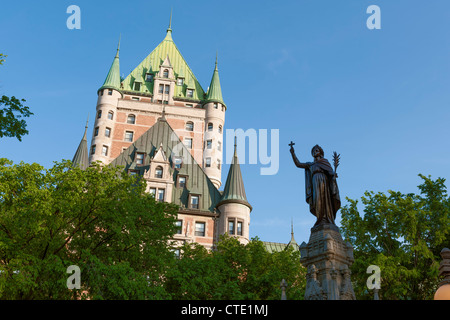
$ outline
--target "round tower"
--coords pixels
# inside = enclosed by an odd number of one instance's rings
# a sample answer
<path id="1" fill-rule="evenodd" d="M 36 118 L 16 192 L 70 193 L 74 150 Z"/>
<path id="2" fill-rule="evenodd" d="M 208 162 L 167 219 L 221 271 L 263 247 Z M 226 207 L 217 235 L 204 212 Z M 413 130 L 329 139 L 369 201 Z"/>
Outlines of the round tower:
<path id="1" fill-rule="evenodd" d="M 203 106 L 205 110 L 205 130 L 204 139 L 203 162 L 203 168 L 205 172 L 217 189 L 221 186 L 221 173 L 223 149 L 223 133 L 224 127 L 226 106 L 223 101 L 219 77 L 217 65 L 217 56 L 216 58 L 215 67 L 210 85 Z"/>
<path id="2" fill-rule="evenodd" d="M 218 226 L 218 236 L 226 233 L 237 238 L 241 243 L 245 244 L 250 241 L 249 236 L 250 214 L 252 207 L 247 200 L 241 172 L 236 150 L 236 141 L 235 144 L 235 149 L 232 163 L 230 167 L 222 197 L 220 201 L 216 206 L 220 212 L 220 216 Z"/>
<path id="3" fill-rule="evenodd" d="M 97 93 L 98 97 L 95 118 L 93 133 L 91 143 L 91 148 L 89 151 L 89 162 L 100 161 L 105 164 L 107 164 L 112 160 L 111 155 L 111 145 L 117 114 L 117 110 L 118 100 L 123 97 L 120 88 L 120 76 L 119 57 L 120 39 L 117 52 L 107 76 L 104 83 Z"/>

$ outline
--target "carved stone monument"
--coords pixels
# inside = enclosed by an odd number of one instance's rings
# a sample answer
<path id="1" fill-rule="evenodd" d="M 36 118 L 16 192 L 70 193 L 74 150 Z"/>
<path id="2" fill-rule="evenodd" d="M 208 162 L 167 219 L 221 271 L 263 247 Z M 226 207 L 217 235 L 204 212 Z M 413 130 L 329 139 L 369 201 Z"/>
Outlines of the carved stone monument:
<path id="1" fill-rule="evenodd" d="M 300 247 L 301 262 L 307 269 L 307 280 L 305 296 L 305 300 L 354 300 L 355 296 L 350 277 L 350 268 L 353 262 L 353 247 L 342 239 L 339 229 L 335 224 L 336 213 L 340 207 L 340 201 L 339 192 L 336 180 L 337 176 L 336 169 L 339 164 L 339 156 L 334 152 L 334 171 L 324 155 L 323 149 L 317 145 L 313 147 L 311 153 L 314 158 L 314 162 L 301 163 L 297 158 L 291 141 L 291 152 L 294 162 L 297 167 L 305 169 L 305 184 L 306 200 L 309 205 L 311 213 L 317 217 L 317 221 L 311 230 L 311 234 L 308 243 L 303 242 Z"/>

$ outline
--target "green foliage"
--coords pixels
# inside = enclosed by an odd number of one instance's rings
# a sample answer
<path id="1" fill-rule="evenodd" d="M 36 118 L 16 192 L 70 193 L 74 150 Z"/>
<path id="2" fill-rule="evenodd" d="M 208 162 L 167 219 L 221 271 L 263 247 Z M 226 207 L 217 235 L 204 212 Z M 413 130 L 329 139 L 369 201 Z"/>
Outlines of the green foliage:
<path id="1" fill-rule="evenodd" d="M 145 182 L 137 177 L 128 175 L 120 169 L 97 164 L 85 170 L 71 167 L 70 160 L 55 164 L 52 168 L 46 169 L 36 163 L 28 164 L 22 162 L 17 165 L 6 159 L 0 159 L 0 299 L 64 299 L 75 298 L 112 299 L 159 299 L 168 297 L 164 289 L 162 278 L 174 260 L 168 240 L 175 232 L 174 222 L 178 208 L 172 204 L 156 202 L 152 196 L 145 192 Z M 78 265 L 81 270 L 81 290 L 67 290 L 66 282 L 69 275 L 66 271 L 69 265 Z"/>
<path id="2" fill-rule="evenodd" d="M 378 265 L 381 270 L 381 284 L 380 297 L 384 299 L 432 299 L 438 283 L 438 270 L 440 259 L 440 251 L 445 247 L 450 247 L 450 200 L 447 194 L 444 178 L 433 179 L 420 175 L 424 182 L 418 186 L 421 194 L 403 194 L 399 192 L 390 191 L 386 194 L 382 193 L 366 192 L 361 201 L 365 207 L 363 217 L 358 210 L 358 201 L 349 199 L 349 204 L 341 209 L 341 230 L 343 235 L 354 247 L 354 253 L 355 261 L 352 267 L 352 279 L 355 284 L 354 288 L 357 299 L 372 299 L 372 293 L 367 291 L 366 282 L 369 275 L 365 272 L 369 265 Z"/>
<path id="3" fill-rule="evenodd" d="M 20 141 L 22 141 L 22 136 L 29 133 L 26 127 L 26 122 L 23 118 L 28 117 L 34 114 L 30 111 L 28 106 L 24 106 L 22 103 L 26 101 L 25 99 L 17 99 L 14 95 L 10 98 L 4 95 L 0 98 L 0 138 L 5 137 L 16 137 Z M 2 65 L 6 57 L 7 56 L 0 53 L 0 65 Z"/>
<path id="4" fill-rule="evenodd" d="M 182 253 L 181 257 L 173 268 L 167 273 L 166 286 L 167 291 L 171 294 L 173 299 L 198 299 L 202 300 L 213 299 L 217 300 L 226 299 L 234 300 L 243 299 L 272 299 L 279 300 L 281 296 L 280 282 L 283 278 L 287 281 L 289 286 L 287 292 L 288 299 L 303 299 L 305 284 L 305 270 L 300 263 L 299 251 L 294 252 L 292 248 L 278 253 L 270 253 L 266 251 L 262 242 L 256 238 L 251 241 L 246 245 L 241 244 L 237 239 L 229 236 L 223 236 L 215 249 L 209 252 L 203 247 L 197 244 L 186 244 L 181 248 Z"/>

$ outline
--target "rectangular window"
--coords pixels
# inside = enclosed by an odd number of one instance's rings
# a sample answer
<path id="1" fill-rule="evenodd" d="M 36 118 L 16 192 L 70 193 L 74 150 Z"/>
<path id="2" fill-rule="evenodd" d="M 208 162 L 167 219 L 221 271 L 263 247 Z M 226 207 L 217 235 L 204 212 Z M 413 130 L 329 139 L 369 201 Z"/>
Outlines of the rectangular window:
<path id="1" fill-rule="evenodd" d="M 205 223 L 203 222 L 196 222 L 195 225 L 195 236 L 205 236 Z"/>
<path id="2" fill-rule="evenodd" d="M 185 146 L 189 149 L 192 149 L 192 144 L 193 146 L 192 139 L 193 138 L 185 138 L 184 141 Z"/>
<path id="3" fill-rule="evenodd" d="M 158 189 L 158 194 L 157 201 L 162 202 L 164 201 L 165 189 Z"/>
<path id="4" fill-rule="evenodd" d="M 212 149 L 212 140 L 207 140 L 207 149 Z"/>
<path id="5" fill-rule="evenodd" d="M 206 158 L 206 167 L 211 167 L 211 158 Z"/>
<path id="6" fill-rule="evenodd" d="M 178 187 L 183 188 L 186 186 L 186 177 L 182 176 L 178 176 Z"/>
<path id="7" fill-rule="evenodd" d="M 182 86 L 184 82 L 184 79 L 182 78 L 178 78 L 177 80 L 177 84 L 178 86 Z"/>
<path id="8" fill-rule="evenodd" d="M 217 167 L 220 171 L 221 167 L 220 159 L 217 159 Z"/>
<path id="9" fill-rule="evenodd" d="M 137 153 L 136 156 L 136 164 L 141 165 L 144 163 L 144 153 Z"/>
<path id="10" fill-rule="evenodd" d="M 229 235 L 234 235 L 235 233 L 235 224 L 234 220 L 229 220 L 228 225 L 228 231 Z"/>
<path id="11" fill-rule="evenodd" d="M 162 94 L 164 90 L 164 85 L 162 84 L 159 85 L 159 89 L 158 93 Z"/>
<path id="12" fill-rule="evenodd" d="M 111 129 L 109 128 L 105 128 L 105 135 L 106 137 L 110 137 L 111 133 Z"/>
<path id="13" fill-rule="evenodd" d="M 102 110 L 99 110 L 97 114 L 97 118 L 101 118 L 102 114 Z"/>
<path id="14" fill-rule="evenodd" d="M 165 94 L 169 94 L 170 90 L 170 86 L 169 85 L 165 85 L 164 88 L 165 88 L 164 92 Z"/>
<path id="15" fill-rule="evenodd" d="M 192 98 L 193 96 L 193 94 L 194 90 L 190 89 L 187 89 L 187 97 Z"/>
<path id="16" fill-rule="evenodd" d="M 193 195 L 191 195 L 190 200 L 190 208 L 197 209 L 199 209 L 199 196 Z"/>
<path id="17" fill-rule="evenodd" d="M 180 249 L 174 249 L 174 255 L 176 259 L 180 259 L 180 254 L 181 256 Z"/>
<path id="18" fill-rule="evenodd" d="M 108 95 L 112 95 L 112 89 L 108 89 Z"/>
<path id="19" fill-rule="evenodd" d="M 145 79 L 145 81 L 150 82 L 153 80 L 153 75 L 148 73 L 147 72 Z"/>
<path id="20" fill-rule="evenodd" d="M 237 235 L 241 236 L 243 235 L 242 222 L 238 221 L 240 222 L 237 222 Z"/>
<path id="21" fill-rule="evenodd" d="M 136 91 L 140 91 L 140 84 L 141 86 L 140 82 L 135 82 L 134 85 L 134 90 Z"/>
<path id="22" fill-rule="evenodd" d="M 193 108 L 193 105 L 191 104 L 186 104 L 186 108 L 187 107 Z"/>
<path id="23" fill-rule="evenodd" d="M 176 230 L 177 228 L 176 233 L 177 234 L 182 234 L 182 222 L 184 221 L 180 220 L 178 220 L 175 222 Z"/>
<path id="24" fill-rule="evenodd" d="M 150 188 L 149 191 L 150 194 L 154 196 L 152 197 L 156 197 L 156 188 Z"/>
<path id="25" fill-rule="evenodd" d="M 132 100 L 137 101 L 141 100 L 140 99 L 139 97 L 132 97 Z"/>
<path id="26" fill-rule="evenodd" d="M 111 111 L 109 112 L 108 113 L 108 120 L 113 120 L 113 112 Z"/>
<path id="27" fill-rule="evenodd" d="M 126 131 L 125 134 L 125 141 L 130 142 L 134 141 L 133 140 L 133 132 L 129 131 Z"/>
<path id="28" fill-rule="evenodd" d="M 214 103 L 214 108 L 217 109 L 218 109 L 218 104 L 216 103 Z"/>
<path id="29" fill-rule="evenodd" d="M 92 145 L 91 150 L 91 154 L 95 154 L 96 149 L 96 145 Z"/>
<path id="30" fill-rule="evenodd" d="M 98 136 L 99 128 L 100 127 L 96 127 L 94 131 L 94 136 Z"/>
<path id="31" fill-rule="evenodd" d="M 108 146 L 103 146 L 102 149 L 102 154 L 100 155 L 104 156 L 107 156 L 108 154 Z"/>

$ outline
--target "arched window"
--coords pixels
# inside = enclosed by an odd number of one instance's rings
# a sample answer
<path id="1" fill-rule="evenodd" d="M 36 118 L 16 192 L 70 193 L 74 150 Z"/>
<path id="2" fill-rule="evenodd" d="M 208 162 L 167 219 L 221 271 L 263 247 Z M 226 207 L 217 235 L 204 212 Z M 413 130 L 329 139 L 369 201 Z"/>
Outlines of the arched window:
<path id="1" fill-rule="evenodd" d="M 113 111 L 109 111 L 108 114 L 108 120 L 113 120 L 114 112 Z"/>
<path id="2" fill-rule="evenodd" d="M 213 124 L 212 123 L 208 123 L 207 130 L 208 131 L 213 131 Z"/>
<path id="3" fill-rule="evenodd" d="M 158 166 L 155 170 L 155 177 L 158 178 L 162 178 L 163 174 L 163 168 L 160 166 Z"/>
<path id="4" fill-rule="evenodd" d="M 187 123 L 186 121 L 186 125 L 185 129 L 188 131 L 193 131 L 194 129 L 194 123 L 190 121 L 188 121 Z"/>
<path id="5" fill-rule="evenodd" d="M 129 115 L 128 115 L 127 119 L 127 123 L 130 124 L 135 124 L 135 115 L 131 115 L 133 114 Z"/>
<path id="6" fill-rule="evenodd" d="M 165 69 L 163 72 L 163 78 L 168 78 L 169 77 L 169 73 L 168 69 Z"/>

